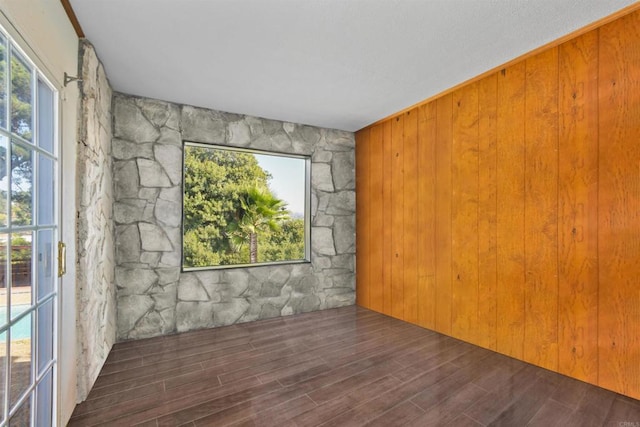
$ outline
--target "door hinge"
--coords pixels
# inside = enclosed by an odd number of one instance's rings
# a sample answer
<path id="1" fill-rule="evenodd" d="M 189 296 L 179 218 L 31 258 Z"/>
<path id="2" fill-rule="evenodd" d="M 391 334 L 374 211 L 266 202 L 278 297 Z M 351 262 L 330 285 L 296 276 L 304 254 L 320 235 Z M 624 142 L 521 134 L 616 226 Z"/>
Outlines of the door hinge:
<path id="1" fill-rule="evenodd" d="M 58 277 L 62 277 L 66 272 L 66 245 L 62 242 L 58 242 Z"/>

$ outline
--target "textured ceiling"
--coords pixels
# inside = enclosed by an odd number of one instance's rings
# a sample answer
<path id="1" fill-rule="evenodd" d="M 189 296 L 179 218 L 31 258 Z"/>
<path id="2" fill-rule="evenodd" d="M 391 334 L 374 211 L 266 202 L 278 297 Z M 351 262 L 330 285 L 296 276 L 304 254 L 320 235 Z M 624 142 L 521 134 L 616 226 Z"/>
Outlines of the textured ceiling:
<path id="1" fill-rule="evenodd" d="M 628 0 L 251 0 L 70 0 L 87 37 L 95 46 L 115 90 L 136 95 L 268 118 L 353 131 L 427 98 L 636 2 Z"/>

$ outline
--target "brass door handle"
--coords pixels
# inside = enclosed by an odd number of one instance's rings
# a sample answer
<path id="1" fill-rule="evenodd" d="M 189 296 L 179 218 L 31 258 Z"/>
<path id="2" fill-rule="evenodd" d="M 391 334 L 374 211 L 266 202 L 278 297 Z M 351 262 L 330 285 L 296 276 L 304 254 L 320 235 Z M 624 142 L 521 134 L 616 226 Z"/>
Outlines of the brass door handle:
<path id="1" fill-rule="evenodd" d="M 58 277 L 62 277 L 66 272 L 66 245 L 62 242 L 58 242 Z"/>

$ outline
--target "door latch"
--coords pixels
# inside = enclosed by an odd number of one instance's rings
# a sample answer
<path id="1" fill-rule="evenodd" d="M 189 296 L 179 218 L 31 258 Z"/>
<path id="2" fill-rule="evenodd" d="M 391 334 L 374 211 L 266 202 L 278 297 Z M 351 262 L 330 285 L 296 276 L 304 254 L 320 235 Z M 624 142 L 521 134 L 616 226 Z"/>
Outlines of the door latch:
<path id="1" fill-rule="evenodd" d="M 66 272 L 66 245 L 62 242 L 58 241 L 58 277 L 62 277 Z"/>

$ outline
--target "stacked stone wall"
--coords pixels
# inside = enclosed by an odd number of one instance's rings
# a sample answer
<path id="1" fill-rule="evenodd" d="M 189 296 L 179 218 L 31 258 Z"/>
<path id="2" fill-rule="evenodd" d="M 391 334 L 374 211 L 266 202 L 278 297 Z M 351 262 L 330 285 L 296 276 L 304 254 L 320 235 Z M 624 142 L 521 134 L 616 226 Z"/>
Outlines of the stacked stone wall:
<path id="1" fill-rule="evenodd" d="M 77 162 L 78 183 L 77 188 L 77 232 L 76 301 L 78 309 L 77 316 L 77 388 L 79 400 L 84 400 L 96 379 L 115 341 L 116 331 L 116 294 L 114 282 L 115 257 L 113 211 L 114 202 L 111 147 L 112 141 L 112 121 L 111 110 L 112 92 L 103 67 L 91 45 L 83 39 L 80 43 L 80 65 L 82 80 L 80 84 L 81 97 L 78 127 Z"/>
<path id="2" fill-rule="evenodd" d="M 119 94 L 114 95 L 113 151 L 115 191 L 114 217 L 115 221 L 117 308 L 117 336 L 119 340 L 136 339 L 343 306 L 355 304 L 355 212 L 354 139 L 353 133 L 239 115 Z M 182 240 L 182 176 L 183 140 L 312 156 L 311 263 L 306 263 L 186 272 L 181 272 Z"/>

